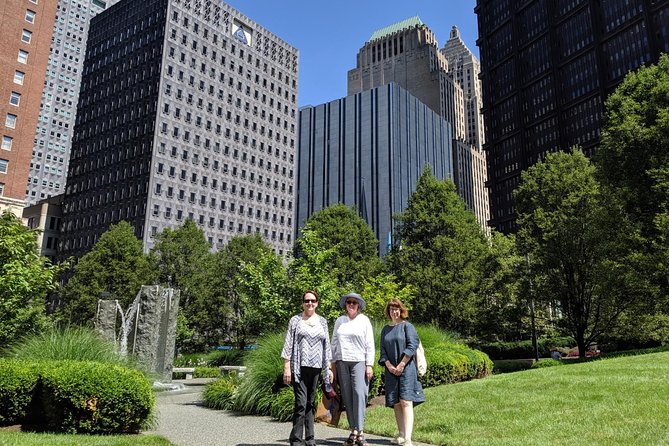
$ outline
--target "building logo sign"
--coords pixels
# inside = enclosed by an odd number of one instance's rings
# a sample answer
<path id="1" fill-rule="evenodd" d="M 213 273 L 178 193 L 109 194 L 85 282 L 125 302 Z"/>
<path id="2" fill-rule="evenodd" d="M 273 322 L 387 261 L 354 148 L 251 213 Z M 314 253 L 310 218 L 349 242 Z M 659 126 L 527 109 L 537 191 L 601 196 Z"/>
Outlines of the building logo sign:
<path id="1" fill-rule="evenodd" d="M 232 34 L 237 40 L 251 47 L 252 43 L 252 36 L 250 28 L 239 21 L 234 19 L 232 29 Z"/>

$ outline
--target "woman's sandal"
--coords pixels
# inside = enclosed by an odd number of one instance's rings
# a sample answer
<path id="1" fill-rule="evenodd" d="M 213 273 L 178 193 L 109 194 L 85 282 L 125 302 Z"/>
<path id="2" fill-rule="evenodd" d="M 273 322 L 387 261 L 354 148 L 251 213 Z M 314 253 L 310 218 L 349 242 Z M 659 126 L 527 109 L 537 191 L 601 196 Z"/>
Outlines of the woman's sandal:
<path id="1" fill-rule="evenodd" d="M 369 445 L 365 440 L 365 439 L 364 435 L 358 435 L 358 436 L 355 443 L 356 446 L 369 446 Z"/>
<path id="2" fill-rule="evenodd" d="M 347 440 L 343 443 L 343 446 L 352 446 L 356 444 L 356 440 L 357 436 L 356 434 L 352 432 L 349 436 Z"/>

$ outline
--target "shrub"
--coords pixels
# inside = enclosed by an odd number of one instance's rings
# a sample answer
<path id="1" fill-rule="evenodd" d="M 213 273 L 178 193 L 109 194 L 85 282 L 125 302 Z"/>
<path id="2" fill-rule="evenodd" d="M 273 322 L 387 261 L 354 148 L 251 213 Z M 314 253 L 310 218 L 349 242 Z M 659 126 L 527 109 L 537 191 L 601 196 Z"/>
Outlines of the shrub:
<path id="1" fill-rule="evenodd" d="M 196 367 L 193 374 L 193 378 L 221 378 L 221 372 L 219 367 Z"/>
<path id="2" fill-rule="evenodd" d="M 551 367 L 564 365 L 564 362 L 562 360 L 550 359 L 543 359 L 541 360 L 536 362 L 530 367 L 533 369 Z"/>
<path id="3" fill-rule="evenodd" d="M 112 342 L 102 338 L 99 334 L 90 329 L 82 327 L 68 327 L 64 329 L 52 328 L 44 332 L 26 337 L 9 350 L 8 356 L 19 359 L 36 361 L 45 360 L 66 360 L 91 361 L 131 366 L 131 362 L 119 355 L 116 345 Z"/>
<path id="4" fill-rule="evenodd" d="M 21 423 L 28 413 L 30 404 L 33 399 L 39 379 L 39 369 L 36 363 L 7 359 L 0 359 L 0 425 L 16 424 Z"/>
<path id="5" fill-rule="evenodd" d="M 290 421 L 292 417 L 294 405 L 294 394 L 292 388 L 288 387 L 284 387 L 276 394 L 272 400 L 270 408 L 270 415 L 279 421 Z"/>
<path id="6" fill-rule="evenodd" d="M 42 369 L 42 388 L 41 395 L 44 412 L 49 430 L 71 433 L 86 433 L 101 434 L 138 432 L 146 423 L 151 413 L 155 400 L 150 384 L 141 372 L 115 365 L 78 361 L 57 361 Z"/>
<path id="7" fill-rule="evenodd" d="M 517 372 L 530 369 L 532 365 L 532 360 L 494 360 L 494 368 L 493 372 L 496 374 Z"/>
<path id="8" fill-rule="evenodd" d="M 174 359 L 174 367 L 192 367 L 207 366 L 211 367 L 227 365 L 236 366 L 242 365 L 245 357 L 245 351 L 235 349 L 231 350 L 214 350 L 209 352 L 199 353 L 193 353 L 181 354 Z"/>
<path id="9" fill-rule="evenodd" d="M 525 359 L 534 357 L 534 351 L 531 339 L 526 341 L 504 342 L 499 342 L 480 344 L 472 344 L 473 347 L 487 354 L 490 358 L 495 360 L 502 359 Z M 544 357 L 549 357 L 551 349 L 557 347 L 572 347 L 576 344 L 571 337 L 559 337 L 555 338 L 542 338 L 537 340 L 537 344 L 539 356 Z"/>
<path id="10" fill-rule="evenodd" d="M 225 377 L 208 384 L 205 388 L 203 395 L 204 405 L 210 408 L 222 410 L 231 410 L 234 405 L 235 392 L 238 385 L 238 379 L 231 377 Z"/>
<path id="11" fill-rule="evenodd" d="M 447 343 L 443 343 L 433 346 L 424 346 L 428 365 L 427 371 L 424 377 L 420 378 L 425 388 L 443 384 L 464 381 L 484 377 L 492 373 L 493 366 L 492 362 L 487 355 L 481 352 L 473 350 L 461 344 Z"/>
<path id="12" fill-rule="evenodd" d="M 280 356 L 284 341 L 285 332 L 267 335 L 258 341 L 258 348 L 249 352 L 246 357 L 245 363 L 247 370 L 239 386 L 234 405 L 234 409 L 245 414 L 252 414 L 269 415 L 274 393 L 278 392 L 283 385 L 282 378 L 284 361 Z"/>

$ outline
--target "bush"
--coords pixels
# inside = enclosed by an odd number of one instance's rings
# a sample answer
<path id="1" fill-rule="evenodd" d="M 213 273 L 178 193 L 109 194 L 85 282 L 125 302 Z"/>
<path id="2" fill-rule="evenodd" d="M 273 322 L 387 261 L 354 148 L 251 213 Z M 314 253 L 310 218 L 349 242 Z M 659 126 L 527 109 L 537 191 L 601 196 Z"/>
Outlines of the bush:
<path id="1" fill-rule="evenodd" d="M 30 405 L 33 400 L 39 379 L 39 368 L 36 363 L 7 359 L 0 359 L 0 425 L 8 425 L 21 423 L 28 414 Z"/>
<path id="2" fill-rule="evenodd" d="M 473 347 L 487 354 L 490 358 L 495 360 L 508 359 L 525 359 L 534 357 L 534 351 L 531 339 L 526 341 L 504 342 L 499 342 L 479 344 L 472 344 Z M 571 337 L 558 337 L 556 338 L 542 338 L 537 340 L 538 353 L 540 357 L 549 357 L 551 349 L 557 347 L 572 347 L 576 345 Z"/>
<path id="3" fill-rule="evenodd" d="M 442 343 L 437 345 L 429 346 L 424 345 L 428 366 L 426 374 L 420 379 L 424 387 L 431 387 L 443 384 L 464 381 L 487 376 L 492 373 L 493 368 L 493 364 L 487 355 L 479 351 L 473 350 L 461 344 L 447 343 Z"/>
<path id="4" fill-rule="evenodd" d="M 562 360 L 552 359 L 541 359 L 541 360 L 534 363 L 531 367 L 533 369 L 544 368 L 548 367 L 561 366 L 565 364 Z"/>
<path id="5" fill-rule="evenodd" d="M 270 410 L 270 415 L 274 418 L 281 422 L 290 421 L 292 417 L 294 405 L 294 394 L 291 387 L 284 387 L 275 395 L 271 403 Z"/>
<path id="6" fill-rule="evenodd" d="M 227 365 L 234 366 L 239 366 L 243 364 L 245 352 L 241 350 L 215 350 L 203 353 L 193 353 L 181 354 L 174 359 L 174 367 L 191 367 L 206 366 L 210 367 Z"/>
<path id="7" fill-rule="evenodd" d="M 221 372 L 219 367 L 196 367 L 193 374 L 193 378 L 221 378 Z"/>
<path id="8" fill-rule="evenodd" d="M 155 400 L 150 384 L 141 372 L 115 365 L 78 361 L 60 361 L 50 363 L 42 369 L 42 386 L 41 397 L 48 430 L 72 433 L 109 434 L 114 433 L 136 433 L 145 425 L 151 413 Z"/>
<path id="9" fill-rule="evenodd" d="M 238 379 L 231 377 L 225 377 L 208 384 L 205 388 L 203 395 L 204 405 L 209 408 L 221 410 L 231 410 L 234 406 L 235 391 L 236 391 L 238 384 Z"/>
<path id="10" fill-rule="evenodd" d="M 493 372 L 496 374 L 509 373 L 521 371 L 530 369 L 532 365 L 532 360 L 494 360 L 494 368 Z"/>

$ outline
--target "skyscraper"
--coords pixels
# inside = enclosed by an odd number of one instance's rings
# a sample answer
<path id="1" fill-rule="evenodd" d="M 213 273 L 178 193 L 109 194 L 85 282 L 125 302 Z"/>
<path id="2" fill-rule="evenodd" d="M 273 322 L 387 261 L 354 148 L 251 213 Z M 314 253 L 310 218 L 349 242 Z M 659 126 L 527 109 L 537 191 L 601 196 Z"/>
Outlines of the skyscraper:
<path id="1" fill-rule="evenodd" d="M 40 100 L 48 58 L 48 50 L 53 28 L 56 6 L 54 2 L 31 0 L 3 0 L 0 4 L 0 22 L 3 26 L 0 38 L 0 131 L 2 139 L 0 144 L 0 212 L 9 210 L 18 216 L 22 214 L 34 136 L 39 110 Z"/>
<path id="2" fill-rule="evenodd" d="M 434 175 L 440 179 L 452 178 L 452 132 L 450 123 L 394 82 L 324 104 L 300 108 L 297 213 L 298 228 L 302 226 L 310 215 L 332 204 L 341 203 L 355 207 L 372 228 L 380 242 L 379 253 L 385 256 L 392 241 L 393 229 L 393 214 L 404 211 L 424 166 L 430 163 Z"/>
<path id="3" fill-rule="evenodd" d="M 454 145 L 454 180 L 458 189 L 458 193 L 474 212 L 480 224 L 489 232 L 487 224 L 490 217 L 488 194 L 485 184 L 487 177 L 487 164 L 483 144 L 485 140 L 485 135 L 482 108 L 482 86 L 479 78 L 480 70 L 480 64 L 478 60 L 462 40 L 458 28 L 453 26 L 448 39 L 441 51 L 448 63 L 448 73 L 454 81 L 463 90 L 464 140 L 457 140 Z"/>
<path id="4" fill-rule="evenodd" d="M 593 153 L 599 141 L 605 99 L 615 88 L 629 71 L 658 60 L 660 52 L 669 52 L 669 0 L 537 0 L 518 2 L 510 0 L 478 0 L 475 10 L 478 16 L 481 59 L 481 77 L 484 89 L 483 102 L 487 129 L 484 149 L 487 153 L 491 214 L 491 225 L 504 232 L 515 231 L 515 209 L 511 194 L 519 183 L 521 172 L 542 159 L 549 152 L 565 150 L 579 144 L 587 154 Z"/>
<path id="5" fill-rule="evenodd" d="M 26 205 L 34 204 L 38 201 L 64 192 L 74 125 L 90 19 L 119 0 L 58 0 L 55 24 L 40 107 L 40 112 L 32 152 L 32 160 L 25 195 Z"/>
<path id="6" fill-rule="evenodd" d="M 461 58 L 475 59 L 456 34 L 451 40 L 457 39 L 458 43 L 449 43 L 445 50 L 440 50 L 435 35 L 418 17 L 413 17 L 375 31 L 358 53 L 356 67 L 348 72 L 348 95 L 353 94 L 392 82 L 396 83 L 444 118 L 453 128 L 452 154 L 454 158 L 452 177 L 460 195 L 477 217 L 480 224 L 485 228 L 489 215 L 485 185 L 485 158 L 480 147 L 471 141 L 480 141 L 482 137 L 479 108 L 477 107 L 476 85 L 461 78 L 449 66 L 448 56 L 453 57 L 457 68 L 462 70 Z M 470 116 L 476 120 L 473 124 L 465 119 Z M 463 88 L 467 88 L 467 97 Z"/>
<path id="7" fill-rule="evenodd" d="M 61 255 L 81 256 L 111 224 L 125 219 L 130 222 L 148 250 L 156 233 L 167 227 L 175 227 L 189 218 L 201 226 L 213 248 L 220 247 L 236 234 L 261 234 L 280 255 L 292 248 L 298 60 L 298 51 L 257 23 L 222 2 L 207 0 L 123 0 L 91 20 L 64 203 Z"/>

